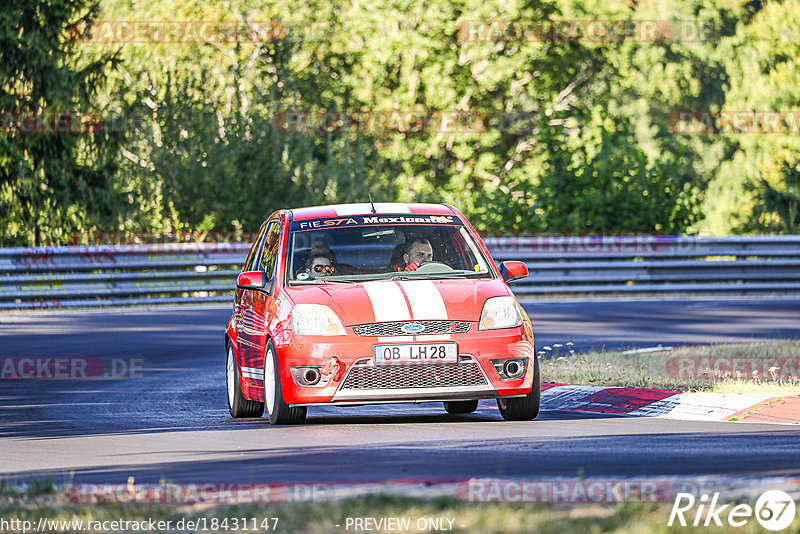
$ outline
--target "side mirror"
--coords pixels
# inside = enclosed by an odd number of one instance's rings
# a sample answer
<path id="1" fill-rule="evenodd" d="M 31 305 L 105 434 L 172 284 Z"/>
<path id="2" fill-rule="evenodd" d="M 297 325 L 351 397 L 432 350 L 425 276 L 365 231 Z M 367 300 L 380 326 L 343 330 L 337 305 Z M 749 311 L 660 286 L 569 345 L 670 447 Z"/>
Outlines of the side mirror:
<path id="1" fill-rule="evenodd" d="M 528 276 L 528 271 L 527 267 L 523 262 L 517 261 L 506 261 L 500 263 L 499 268 L 502 277 L 506 282 L 524 278 Z"/>
<path id="2" fill-rule="evenodd" d="M 239 274 L 237 278 L 237 288 L 241 289 L 264 290 L 265 286 L 264 273 L 260 271 L 247 271 Z"/>

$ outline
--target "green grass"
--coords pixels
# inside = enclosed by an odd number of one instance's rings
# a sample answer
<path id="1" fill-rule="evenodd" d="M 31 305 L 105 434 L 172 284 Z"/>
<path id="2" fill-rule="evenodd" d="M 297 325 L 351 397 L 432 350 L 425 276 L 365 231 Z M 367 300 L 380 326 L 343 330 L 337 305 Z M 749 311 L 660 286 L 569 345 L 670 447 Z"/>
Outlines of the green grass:
<path id="1" fill-rule="evenodd" d="M 121 519 L 131 521 L 172 520 L 207 518 L 209 526 L 211 518 L 278 518 L 276 533 L 334 533 L 349 532 L 345 528 L 347 518 L 409 518 L 411 522 L 410 532 L 432 532 L 426 529 L 416 529 L 419 518 L 453 518 L 453 532 L 502 533 L 536 532 L 541 534 L 588 533 L 612 532 L 619 533 L 648 533 L 685 532 L 686 528 L 666 526 L 672 503 L 607 505 L 481 504 L 466 503 L 453 498 L 424 499 L 379 495 L 374 495 L 331 503 L 310 503 L 239 506 L 189 505 L 185 506 L 153 505 L 83 505 L 70 502 L 64 492 L 55 491 L 33 496 L 28 491 L 14 495 L 4 494 L 0 500 L 0 515 L 7 520 L 14 518 L 37 523 L 40 517 L 56 520 L 111 521 Z M 746 533 L 763 531 L 753 518 L 746 527 L 701 529 L 690 527 L 692 531 L 702 531 Z M 799 514 L 787 532 L 800 530 Z M 17 531 L 0 530 L 4 533 Z"/>
<path id="2" fill-rule="evenodd" d="M 800 395 L 800 381 L 797 366 L 800 361 L 800 340 L 760 344 L 727 344 L 684 347 L 656 352 L 625 354 L 621 352 L 593 352 L 582 354 L 574 354 L 556 349 L 540 352 L 542 358 L 540 362 L 543 381 L 582 385 L 622 386 L 685 391 L 699 391 L 777 395 Z M 714 369 L 715 363 L 720 363 L 722 371 Z"/>

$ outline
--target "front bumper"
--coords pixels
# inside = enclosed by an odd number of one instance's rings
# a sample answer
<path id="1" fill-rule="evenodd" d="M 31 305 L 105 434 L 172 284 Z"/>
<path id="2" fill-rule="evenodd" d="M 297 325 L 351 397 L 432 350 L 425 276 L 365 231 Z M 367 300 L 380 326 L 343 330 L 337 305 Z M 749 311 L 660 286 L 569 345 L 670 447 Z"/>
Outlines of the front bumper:
<path id="1" fill-rule="evenodd" d="M 362 404 L 441 401 L 520 396 L 530 392 L 533 381 L 535 351 L 532 338 L 528 338 L 523 327 L 493 331 L 478 331 L 474 324 L 470 332 L 422 339 L 409 336 L 405 339 L 393 338 L 390 342 L 384 338 L 354 335 L 348 327 L 348 336 L 292 336 L 276 347 L 281 365 L 281 382 L 284 401 L 293 406 L 328 404 Z M 394 365 L 375 364 L 372 359 L 373 345 L 388 343 L 416 343 L 441 341 L 457 342 L 460 362 L 448 364 L 416 364 Z M 339 366 L 321 386 L 300 386 L 293 377 L 290 368 L 296 366 L 323 366 L 333 357 L 337 358 Z M 517 379 L 502 379 L 491 361 L 504 358 L 525 358 L 528 362 L 525 373 Z"/>
<path id="2" fill-rule="evenodd" d="M 429 365 L 421 364 L 388 366 L 376 364 L 369 358 L 357 360 L 346 373 L 331 402 L 383 400 L 397 400 L 416 401 L 448 399 L 461 397 L 474 398 L 478 397 L 487 398 L 496 396 L 496 390 L 475 358 L 470 355 L 460 354 L 458 363 L 446 365 Z"/>

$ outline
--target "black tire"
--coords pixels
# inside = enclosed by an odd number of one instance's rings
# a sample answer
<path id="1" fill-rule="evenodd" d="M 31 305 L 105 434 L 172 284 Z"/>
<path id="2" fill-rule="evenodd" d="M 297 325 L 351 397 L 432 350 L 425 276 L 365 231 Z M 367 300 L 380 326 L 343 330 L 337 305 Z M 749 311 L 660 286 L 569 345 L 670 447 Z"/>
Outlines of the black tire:
<path id="1" fill-rule="evenodd" d="M 276 425 L 288 425 L 299 424 L 305 421 L 307 411 L 307 407 L 290 407 L 284 402 L 281 389 L 280 372 L 279 362 L 277 357 L 277 353 L 272 340 L 268 340 L 267 347 L 265 352 L 264 371 L 264 387 L 266 412 L 271 424 Z M 270 372 L 270 362 L 272 367 Z"/>
<path id="2" fill-rule="evenodd" d="M 534 370 L 535 374 L 531 392 L 524 397 L 505 399 L 498 398 L 497 402 L 500 413 L 505 420 L 510 421 L 525 421 L 535 419 L 539 413 L 541 396 L 540 375 L 538 358 L 535 358 Z"/>
<path id="3" fill-rule="evenodd" d="M 444 409 L 450 414 L 467 414 L 476 411 L 479 402 L 476 398 L 475 400 L 459 401 L 444 401 Z"/>
<path id="4" fill-rule="evenodd" d="M 227 347 L 226 368 L 226 384 L 228 401 L 230 414 L 234 418 L 252 418 L 261 417 L 264 411 L 264 403 L 245 398 L 241 390 L 241 378 L 239 366 L 233 352 L 232 346 L 229 343 Z"/>

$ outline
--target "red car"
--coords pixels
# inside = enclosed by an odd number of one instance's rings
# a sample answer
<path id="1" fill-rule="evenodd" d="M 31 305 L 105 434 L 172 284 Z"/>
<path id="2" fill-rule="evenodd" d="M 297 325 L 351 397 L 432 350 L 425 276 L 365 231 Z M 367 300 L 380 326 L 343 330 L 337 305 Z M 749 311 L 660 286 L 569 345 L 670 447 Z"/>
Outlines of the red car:
<path id="1" fill-rule="evenodd" d="M 509 261 L 496 265 L 474 228 L 458 210 L 449 205 L 364 203 L 275 211 L 261 227 L 238 278 L 233 312 L 226 329 L 226 378 L 229 407 L 232 417 L 260 417 L 265 410 L 272 424 L 295 424 L 304 421 L 308 406 L 442 401 L 447 413 L 462 414 L 476 411 L 479 399 L 496 398 L 500 413 L 507 420 L 531 420 L 539 413 L 540 377 L 531 322 L 505 282 L 528 275 L 524 263 Z"/>

